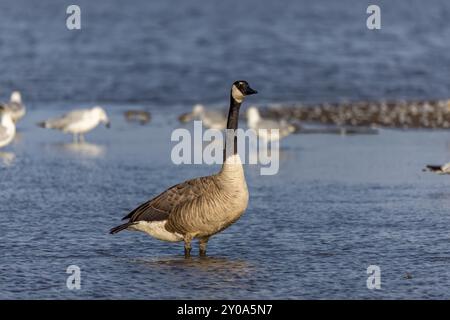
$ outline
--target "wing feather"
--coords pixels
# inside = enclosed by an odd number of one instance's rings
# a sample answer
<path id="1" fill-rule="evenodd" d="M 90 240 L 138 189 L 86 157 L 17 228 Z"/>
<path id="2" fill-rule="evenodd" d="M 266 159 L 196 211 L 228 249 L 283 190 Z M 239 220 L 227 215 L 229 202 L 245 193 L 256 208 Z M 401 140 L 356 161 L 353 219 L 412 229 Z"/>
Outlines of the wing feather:
<path id="1" fill-rule="evenodd" d="M 75 110 L 65 114 L 60 117 L 56 118 L 49 119 L 45 121 L 46 125 L 48 128 L 59 129 L 63 129 L 69 125 L 76 122 L 81 121 L 82 121 L 84 117 L 88 114 L 89 109 L 81 109 L 79 110 Z"/>
<path id="2" fill-rule="evenodd" d="M 154 198 L 142 204 L 132 211 L 126 216 L 122 220 L 129 219 L 129 222 L 144 221 L 159 221 L 168 219 L 170 214 L 175 207 L 194 200 L 209 191 L 208 190 L 214 182 L 211 176 L 203 177 L 193 179 L 173 186 L 168 189 Z"/>

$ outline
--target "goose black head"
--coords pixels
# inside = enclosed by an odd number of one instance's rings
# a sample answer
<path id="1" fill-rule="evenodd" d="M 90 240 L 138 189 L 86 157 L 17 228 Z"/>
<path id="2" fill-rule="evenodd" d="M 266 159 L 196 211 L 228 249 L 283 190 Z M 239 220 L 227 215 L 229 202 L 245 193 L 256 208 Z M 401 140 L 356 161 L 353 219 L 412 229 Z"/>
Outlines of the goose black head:
<path id="1" fill-rule="evenodd" d="M 255 94 L 258 92 L 257 91 L 251 88 L 247 82 L 248 81 L 241 80 L 239 81 L 235 81 L 232 86 L 231 94 L 233 98 L 236 102 L 241 103 L 245 97 L 249 95 Z"/>

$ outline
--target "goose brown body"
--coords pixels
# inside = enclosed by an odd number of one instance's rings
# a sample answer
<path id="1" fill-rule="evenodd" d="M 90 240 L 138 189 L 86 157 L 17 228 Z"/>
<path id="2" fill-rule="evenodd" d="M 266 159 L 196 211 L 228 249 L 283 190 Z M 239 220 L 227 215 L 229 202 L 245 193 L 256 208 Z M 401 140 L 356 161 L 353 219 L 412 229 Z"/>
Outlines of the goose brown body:
<path id="1" fill-rule="evenodd" d="M 225 163 L 220 173 L 212 176 L 195 179 L 186 183 L 190 185 L 190 191 L 199 193 L 189 201 L 184 201 L 174 207 L 167 220 L 166 229 L 170 232 L 182 234 L 190 234 L 196 238 L 211 236 L 223 230 L 239 219 L 246 209 L 248 204 L 249 195 L 242 165 L 237 158 L 226 159 L 230 162 Z"/>

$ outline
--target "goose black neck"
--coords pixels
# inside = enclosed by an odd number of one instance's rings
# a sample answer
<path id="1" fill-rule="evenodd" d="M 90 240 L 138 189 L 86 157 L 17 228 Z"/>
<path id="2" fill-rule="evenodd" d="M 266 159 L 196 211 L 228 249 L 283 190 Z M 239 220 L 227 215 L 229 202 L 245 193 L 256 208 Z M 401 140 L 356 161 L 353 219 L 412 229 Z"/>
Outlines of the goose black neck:
<path id="1" fill-rule="evenodd" d="M 238 128 L 239 112 L 241 104 L 234 99 L 232 95 L 230 97 L 230 107 L 228 115 L 227 128 L 228 129 L 236 130 Z"/>
<path id="2" fill-rule="evenodd" d="M 227 155 L 227 144 L 232 142 L 233 146 L 233 155 L 237 155 L 237 137 L 234 131 L 238 128 L 239 112 L 241 104 L 235 100 L 231 94 L 230 97 L 230 107 L 228 115 L 227 126 L 225 141 L 226 141 L 224 149 L 224 163 Z"/>

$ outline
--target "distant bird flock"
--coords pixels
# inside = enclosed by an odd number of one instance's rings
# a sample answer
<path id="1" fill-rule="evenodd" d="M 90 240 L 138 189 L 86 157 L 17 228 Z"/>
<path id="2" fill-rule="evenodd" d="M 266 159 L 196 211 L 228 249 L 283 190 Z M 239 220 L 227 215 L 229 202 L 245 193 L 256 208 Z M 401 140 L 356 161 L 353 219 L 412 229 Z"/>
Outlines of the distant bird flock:
<path id="1" fill-rule="evenodd" d="M 276 106 L 268 108 L 267 114 L 273 117 L 283 117 L 306 122 L 311 122 L 325 124 L 378 127 L 395 128 L 450 128 L 450 100 L 433 100 L 429 101 L 403 101 L 381 102 L 362 102 L 344 103 L 308 105 Z"/>
<path id="2" fill-rule="evenodd" d="M 222 169 L 213 175 L 191 179 L 171 187 L 155 197 L 143 203 L 123 218 L 126 222 L 111 229 L 109 233 L 114 234 L 124 230 L 141 231 L 159 240 L 173 242 L 184 242 L 184 255 L 190 257 L 193 239 L 199 239 L 199 256 L 206 256 L 206 248 L 210 237 L 220 232 L 238 220 L 247 208 L 249 196 L 242 163 L 235 145 L 231 154 L 226 153 L 230 150 L 225 147 Z M 450 101 L 427 101 L 407 103 L 382 103 L 324 104 L 302 107 L 270 107 L 264 110 L 264 117 L 256 106 L 251 106 L 246 110 L 247 128 L 254 130 L 262 140 L 277 141 L 294 133 L 327 133 L 326 129 L 308 130 L 298 124 L 309 122 L 335 125 L 328 133 L 358 133 L 357 127 L 367 126 L 368 130 L 359 130 L 359 133 L 377 133 L 373 126 L 404 128 L 450 128 Z M 227 114 L 216 109 L 208 108 L 200 104 L 195 105 L 190 112 L 180 115 L 178 120 L 183 123 L 199 119 L 205 127 L 220 130 L 228 129 L 226 143 L 235 141 L 233 137 L 238 128 L 239 112 L 245 97 L 258 93 L 244 80 L 233 82 L 230 92 L 230 105 Z M 91 108 L 73 110 L 67 113 L 39 122 L 39 126 L 46 129 L 53 129 L 73 136 L 74 145 L 86 146 L 84 135 L 101 124 L 110 127 L 110 120 L 104 108 L 96 106 Z M 8 102 L 0 104 L 0 148 L 6 147 L 13 141 L 16 134 L 16 124 L 26 115 L 26 109 L 19 91 L 13 91 Z M 124 112 L 124 116 L 127 121 L 148 124 L 151 119 L 150 112 L 143 110 L 129 110 Z M 443 165 L 427 165 L 424 170 L 444 174 L 450 174 L 450 163 Z"/>

